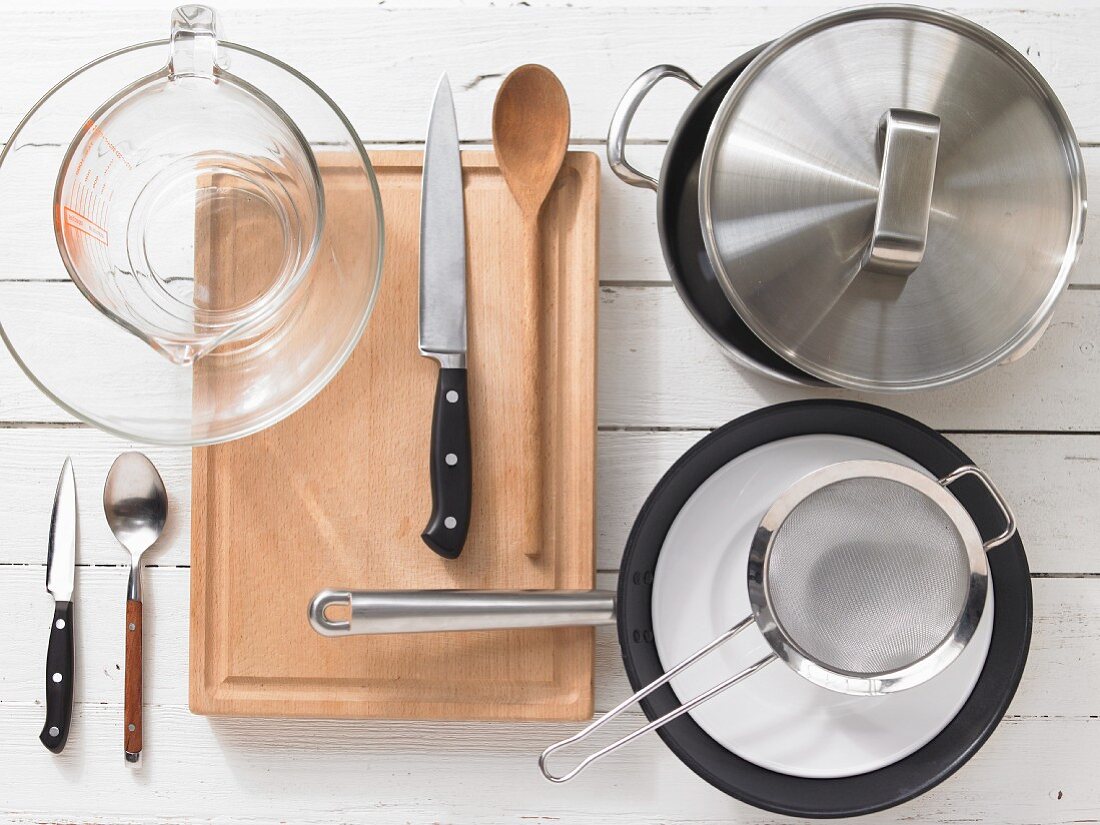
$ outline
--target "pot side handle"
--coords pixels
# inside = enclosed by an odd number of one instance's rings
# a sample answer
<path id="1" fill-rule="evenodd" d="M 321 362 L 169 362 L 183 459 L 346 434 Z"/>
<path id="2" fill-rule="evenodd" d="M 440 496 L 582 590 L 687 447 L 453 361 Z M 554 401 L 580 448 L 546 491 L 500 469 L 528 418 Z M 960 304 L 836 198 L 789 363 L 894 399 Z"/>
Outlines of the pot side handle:
<path id="1" fill-rule="evenodd" d="M 641 74 L 629 87 L 615 109 L 609 128 L 607 143 L 608 163 L 617 176 L 629 185 L 647 188 L 657 191 L 658 183 L 656 179 L 639 171 L 625 159 L 625 145 L 632 120 L 643 99 L 657 83 L 666 78 L 676 78 L 688 84 L 698 92 L 702 86 L 684 69 L 668 64 L 662 64 L 653 67 Z"/>

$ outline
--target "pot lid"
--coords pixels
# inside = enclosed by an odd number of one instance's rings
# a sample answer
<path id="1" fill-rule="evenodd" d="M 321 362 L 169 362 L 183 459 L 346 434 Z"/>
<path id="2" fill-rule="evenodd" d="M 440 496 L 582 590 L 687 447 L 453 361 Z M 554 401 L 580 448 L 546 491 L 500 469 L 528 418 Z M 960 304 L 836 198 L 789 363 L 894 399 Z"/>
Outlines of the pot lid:
<path id="1" fill-rule="evenodd" d="M 910 5 L 855 8 L 817 19 L 769 45 L 732 85 L 711 127 L 701 164 L 700 207 L 707 250 L 728 299 L 757 335 L 795 366 L 834 384 L 858 389 L 904 390 L 941 385 L 972 375 L 1038 339 L 1076 257 L 1084 224 L 1085 186 L 1078 143 L 1057 98 L 1025 58 L 990 32 L 953 15 Z"/>

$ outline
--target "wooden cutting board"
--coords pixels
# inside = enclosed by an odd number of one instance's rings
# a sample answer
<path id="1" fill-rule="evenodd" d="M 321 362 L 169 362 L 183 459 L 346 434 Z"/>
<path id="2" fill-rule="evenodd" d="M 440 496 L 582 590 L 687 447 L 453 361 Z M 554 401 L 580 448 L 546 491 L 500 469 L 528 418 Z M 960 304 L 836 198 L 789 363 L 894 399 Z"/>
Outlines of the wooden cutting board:
<path id="1" fill-rule="evenodd" d="M 364 338 L 336 378 L 311 404 L 277 425 L 245 440 L 193 450 L 190 705 L 194 713 L 256 716 L 422 719 L 582 719 L 592 715 L 594 639 L 590 628 L 323 638 L 307 623 L 307 603 L 322 588 L 591 588 L 594 584 L 595 369 L 599 163 L 593 153 L 569 153 L 541 216 L 542 267 L 536 319 L 522 317 L 515 299 L 523 273 L 524 242 L 520 214 L 490 152 L 463 152 L 468 254 L 469 373 L 473 459 L 473 513 L 468 541 L 459 560 L 443 560 L 418 537 L 431 511 L 428 469 L 430 423 L 437 365 L 417 353 L 419 211 L 422 153 L 389 150 L 371 154 L 384 204 L 386 249 L 381 291 Z M 234 255 L 238 268 L 263 259 L 264 237 L 243 240 L 199 215 L 198 231 L 209 235 L 207 255 Z M 327 220 L 354 225 L 356 192 L 340 177 L 338 158 L 318 157 L 326 185 Z M 537 404 L 543 424 L 542 467 L 521 466 L 516 457 L 522 412 Z M 520 488 L 539 485 L 543 503 L 539 554 L 525 556 L 531 526 L 514 517 Z M 524 336 L 524 324 L 538 323 L 542 341 Z M 524 380 L 529 370 L 537 370 L 538 382 Z"/>

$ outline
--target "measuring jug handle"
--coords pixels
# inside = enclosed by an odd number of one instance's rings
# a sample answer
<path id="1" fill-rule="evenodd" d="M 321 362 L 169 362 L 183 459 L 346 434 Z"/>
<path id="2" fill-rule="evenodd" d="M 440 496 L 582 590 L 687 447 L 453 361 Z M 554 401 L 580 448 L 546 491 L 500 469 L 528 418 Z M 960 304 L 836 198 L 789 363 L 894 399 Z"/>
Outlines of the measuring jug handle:
<path id="1" fill-rule="evenodd" d="M 214 9 L 201 5 L 184 5 L 176 8 L 172 13 L 170 43 L 171 55 L 168 67 L 169 75 L 173 77 L 204 77 L 213 79 L 217 65 L 218 39 L 216 30 L 217 22 Z"/>

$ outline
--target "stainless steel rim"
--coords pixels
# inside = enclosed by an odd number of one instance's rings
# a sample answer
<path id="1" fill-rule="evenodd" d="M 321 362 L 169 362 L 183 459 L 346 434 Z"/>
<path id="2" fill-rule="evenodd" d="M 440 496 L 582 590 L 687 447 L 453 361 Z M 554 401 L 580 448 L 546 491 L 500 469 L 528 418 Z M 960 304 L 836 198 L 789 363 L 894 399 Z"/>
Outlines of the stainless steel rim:
<path id="1" fill-rule="evenodd" d="M 880 695 L 916 686 L 938 674 L 960 654 L 976 630 L 984 609 L 989 573 L 986 547 L 976 526 L 966 509 L 945 486 L 957 477 L 953 474 L 939 481 L 912 469 L 890 462 L 861 460 L 833 464 L 807 475 L 784 492 L 763 517 L 751 545 L 747 569 L 749 600 L 757 626 L 777 655 L 796 672 L 811 682 L 834 691 L 855 695 Z M 768 564 L 777 531 L 793 510 L 812 493 L 837 482 L 862 477 L 881 478 L 911 487 L 928 498 L 948 515 L 963 541 L 970 570 L 970 581 L 964 606 L 952 630 L 929 654 L 902 669 L 870 675 L 842 672 L 824 665 L 802 649 L 791 639 L 774 613 L 766 584 Z"/>
<path id="2" fill-rule="evenodd" d="M 774 351 L 800 369 L 834 386 L 866 391 L 901 392 L 947 385 L 963 380 L 1011 357 L 1019 349 L 1031 343 L 1049 320 L 1056 302 L 1076 261 L 1082 240 L 1086 205 L 1086 187 L 1080 149 L 1066 113 L 1049 85 L 1027 60 L 1013 47 L 990 31 L 957 15 L 913 5 L 883 5 L 858 7 L 821 16 L 775 40 L 742 71 L 725 97 L 711 125 L 700 166 L 699 205 L 704 242 L 708 257 L 730 302 L 749 328 Z M 909 383 L 894 383 L 868 380 L 834 371 L 825 366 L 806 362 L 756 320 L 750 308 L 727 284 L 728 277 L 719 255 L 710 205 L 718 142 L 715 138 L 754 79 L 779 55 L 797 43 L 829 27 L 860 20 L 890 18 L 920 21 L 944 27 L 984 43 L 999 54 L 1032 84 L 1058 126 L 1062 136 L 1074 197 L 1068 242 L 1058 274 L 1044 300 L 1026 325 L 997 349 L 969 367 L 946 375 Z"/>

